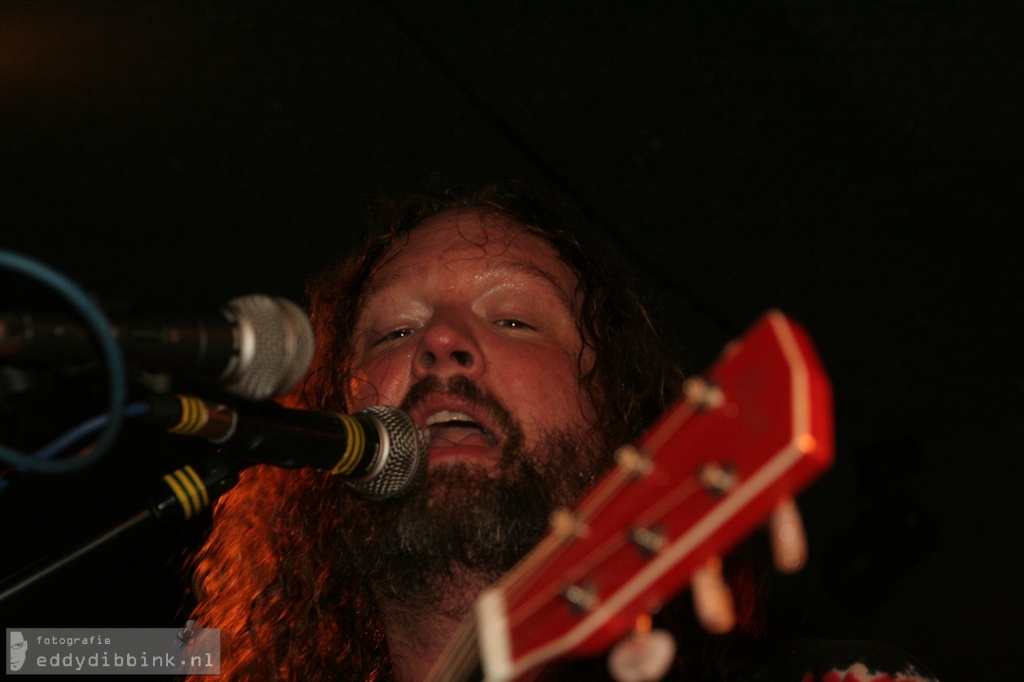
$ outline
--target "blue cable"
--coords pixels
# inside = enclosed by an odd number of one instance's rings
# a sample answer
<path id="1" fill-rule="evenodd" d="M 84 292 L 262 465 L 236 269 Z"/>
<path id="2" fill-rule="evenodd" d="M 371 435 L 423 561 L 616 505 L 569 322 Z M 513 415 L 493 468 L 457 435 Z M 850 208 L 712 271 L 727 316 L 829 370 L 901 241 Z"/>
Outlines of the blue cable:
<path id="1" fill-rule="evenodd" d="M 68 448 L 76 442 L 101 429 L 109 420 L 109 415 L 102 414 L 82 422 L 42 448 L 33 453 L 32 458 L 36 460 L 49 460 Z M 147 413 L 150 409 L 148 403 L 138 402 L 127 405 L 124 413 L 126 418 L 141 416 Z M 0 491 L 6 490 L 11 482 L 5 477 L 0 477 Z"/>
<path id="2" fill-rule="evenodd" d="M 109 415 L 102 414 L 85 421 L 76 426 L 42 448 L 33 453 L 32 457 L 36 460 L 49 460 L 68 448 L 76 442 L 101 429 L 109 420 Z M 149 406 L 141 401 L 127 405 L 123 413 L 126 418 L 140 416 L 148 412 Z"/>
<path id="3" fill-rule="evenodd" d="M 109 372 L 109 410 L 104 419 L 103 430 L 91 451 L 84 457 L 51 461 L 34 457 L 10 448 L 0 445 L 0 459 L 15 468 L 42 473 L 67 473 L 80 470 L 94 463 L 112 447 L 118 436 L 125 417 L 125 408 L 127 397 L 127 373 L 119 344 L 112 332 L 109 320 L 84 291 L 66 277 L 51 268 L 23 255 L 8 251 L 0 250 L 0 266 L 10 269 L 42 281 L 64 296 L 87 321 L 94 330 Z"/>

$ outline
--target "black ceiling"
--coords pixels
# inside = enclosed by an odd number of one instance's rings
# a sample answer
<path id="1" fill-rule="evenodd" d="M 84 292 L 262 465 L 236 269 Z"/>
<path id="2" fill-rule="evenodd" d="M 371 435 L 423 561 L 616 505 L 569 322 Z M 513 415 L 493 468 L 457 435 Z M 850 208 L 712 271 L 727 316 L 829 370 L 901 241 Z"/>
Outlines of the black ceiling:
<path id="1" fill-rule="evenodd" d="M 316 10 L 223 3 L 216 9 L 165 2 L 6 2 L 0 11 L 0 247 L 21 251 L 57 269 L 109 304 L 206 308 L 241 294 L 264 292 L 302 300 L 302 280 L 357 234 L 363 204 L 378 192 L 398 193 L 427 181 L 515 176 L 566 192 L 617 238 L 624 258 L 651 286 L 686 366 L 701 370 L 726 341 L 768 308 L 780 308 L 803 323 L 816 341 L 835 386 L 838 446 L 835 470 L 803 497 L 815 560 L 804 577 L 779 581 L 780 610 L 815 632 L 887 640 L 917 653 L 944 679 L 977 679 L 1010 673 L 1010 637 L 1021 609 L 1021 506 L 1015 485 L 1024 472 L 1024 374 L 1022 370 L 1022 115 L 1024 111 L 1024 12 L 903 1 L 844 4 L 778 0 L 752 3 L 476 3 L 354 2 Z M 74 599 L 106 624 L 175 627 L 181 600 L 177 558 L 198 531 L 163 530 L 58 579 L 4 617 L 3 625 L 62 626 L 63 603 Z M 3 564 L 8 570 L 56 546 L 108 507 L 101 486 L 137 487 L 121 468 L 75 477 L 20 480 L 0 501 L 4 526 L 21 528 Z M 23 306 L 22 287 L 7 277 L 0 310 Z M 4 420 L 46 421 L 7 406 Z"/>

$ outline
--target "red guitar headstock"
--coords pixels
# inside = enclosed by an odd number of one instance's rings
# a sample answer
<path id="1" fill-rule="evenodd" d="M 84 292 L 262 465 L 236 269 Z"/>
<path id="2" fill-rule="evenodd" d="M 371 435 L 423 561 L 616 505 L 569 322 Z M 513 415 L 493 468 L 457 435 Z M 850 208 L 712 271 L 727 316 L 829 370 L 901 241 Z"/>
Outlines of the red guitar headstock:
<path id="1" fill-rule="evenodd" d="M 631 631 L 639 616 L 655 611 L 684 588 L 696 570 L 710 558 L 725 553 L 764 521 L 780 501 L 797 493 L 832 463 L 833 439 L 830 384 L 806 332 L 778 312 L 768 312 L 745 336 L 729 345 L 705 377 L 689 382 L 686 397 L 665 414 L 635 445 L 619 450 L 619 465 L 605 475 L 572 512 L 556 513 L 550 534 L 500 582 L 481 595 L 475 617 L 485 680 L 511 680 L 555 658 L 601 653 Z"/>

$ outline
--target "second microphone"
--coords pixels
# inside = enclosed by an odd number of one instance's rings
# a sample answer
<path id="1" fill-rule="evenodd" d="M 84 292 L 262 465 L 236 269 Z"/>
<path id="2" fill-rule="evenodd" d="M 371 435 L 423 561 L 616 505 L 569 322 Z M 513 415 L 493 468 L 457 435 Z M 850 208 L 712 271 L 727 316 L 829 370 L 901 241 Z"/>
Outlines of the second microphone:
<path id="1" fill-rule="evenodd" d="M 426 451 L 427 437 L 404 412 L 391 407 L 374 406 L 353 415 L 288 409 L 272 402 L 246 403 L 235 406 L 212 404 L 193 396 L 171 394 L 150 398 L 148 420 L 171 433 L 205 438 L 215 443 L 229 445 L 238 456 L 253 463 L 263 463 L 286 468 L 312 467 L 345 477 L 350 486 L 368 498 L 380 500 L 404 495 L 421 482 L 426 473 Z"/>

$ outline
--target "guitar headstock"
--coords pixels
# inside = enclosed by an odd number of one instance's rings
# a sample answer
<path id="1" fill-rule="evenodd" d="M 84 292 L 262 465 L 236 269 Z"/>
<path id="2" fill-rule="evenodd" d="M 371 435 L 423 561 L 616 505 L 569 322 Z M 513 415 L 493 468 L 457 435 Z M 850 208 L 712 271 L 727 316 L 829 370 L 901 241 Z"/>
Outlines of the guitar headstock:
<path id="1" fill-rule="evenodd" d="M 479 598 L 476 617 L 485 681 L 511 680 L 555 658 L 601 653 L 631 631 L 639 616 L 653 612 L 680 592 L 709 559 L 725 553 L 766 520 L 779 503 L 795 495 L 831 464 L 833 444 L 830 383 L 806 333 L 779 312 L 769 312 L 740 339 L 731 343 L 704 376 L 689 381 L 685 396 L 632 445 L 617 452 L 618 465 L 602 477 L 573 510 L 555 513 L 550 534 L 512 571 Z"/>

